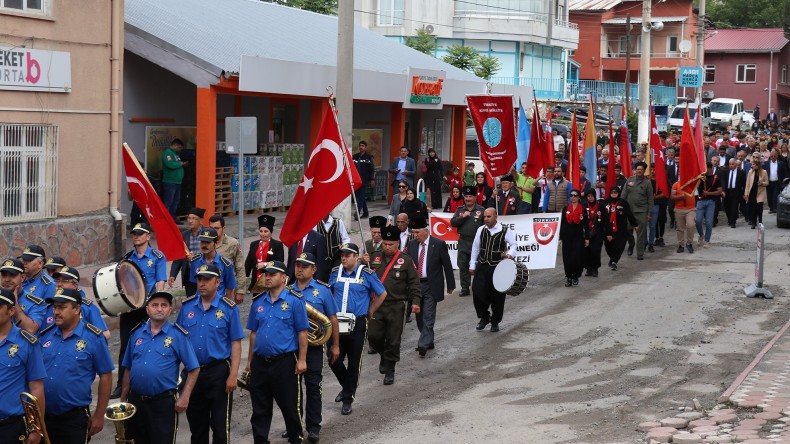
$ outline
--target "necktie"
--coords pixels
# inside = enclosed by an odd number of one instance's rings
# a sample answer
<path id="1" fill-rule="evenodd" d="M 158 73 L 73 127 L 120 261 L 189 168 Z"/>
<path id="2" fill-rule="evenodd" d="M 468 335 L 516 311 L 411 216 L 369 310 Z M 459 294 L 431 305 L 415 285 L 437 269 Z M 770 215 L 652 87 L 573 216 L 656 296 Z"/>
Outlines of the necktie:
<path id="1" fill-rule="evenodd" d="M 418 274 L 421 279 L 423 276 L 423 269 L 425 257 L 425 252 L 427 248 L 425 243 L 424 241 L 421 245 L 421 249 L 419 254 L 418 265 Z"/>
<path id="2" fill-rule="evenodd" d="M 297 251 L 297 257 L 298 257 L 302 254 L 303 250 L 304 243 L 304 239 L 301 239 L 298 244 Z"/>
<path id="3" fill-rule="evenodd" d="M 735 188 L 735 183 L 736 173 L 733 169 L 730 174 L 730 188 L 733 189 Z"/>

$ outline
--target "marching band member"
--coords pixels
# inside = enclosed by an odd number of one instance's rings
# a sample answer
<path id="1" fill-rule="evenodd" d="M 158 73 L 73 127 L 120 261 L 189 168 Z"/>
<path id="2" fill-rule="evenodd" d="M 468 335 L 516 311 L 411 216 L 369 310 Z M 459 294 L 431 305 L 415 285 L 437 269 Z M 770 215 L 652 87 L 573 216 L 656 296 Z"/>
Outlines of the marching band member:
<path id="1" fill-rule="evenodd" d="M 202 228 L 199 236 L 201 253 L 190 258 L 190 282 L 194 283 L 197 289 L 197 272 L 203 265 L 212 264 L 216 266 L 220 272 L 220 283 L 217 291 L 220 296 L 227 296 L 229 299 L 234 300 L 237 283 L 234 272 L 234 265 L 231 259 L 224 257 L 216 251 L 217 234 L 215 230 L 211 228 Z"/>
<path id="2" fill-rule="evenodd" d="M 26 301 L 27 297 L 22 292 L 22 284 L 25 279 L 24 266 L 20 260 L 16 259 L 7 259 L 0 267 L 0 286 L 12 292 L 15 297 L 15 304 L 20 300 L 33 304 L 32 300 Z M 14 323 L 20 328 L 28 332 L 37 333 L 39 324 L 24 311 L 20 308 L 14 309 Z M 46 306 L 43 300 L 41 303 L 45 309 L 38 318 L 43 325 L 46 316 Z"/>
<path id="3" fill-rule="evenodd" d="M 478 228 L 473 241 L 469 269 L 469 274 L 474 276 L 473 287 L 473 300 L 476 312 L 480 320 L 476 328 L 479 331 L 484 329 L 487 324 L 491 322 L 491 332 L 498 332 L 503 315 L 506 294 L 496 290 L 493 284 L 493 276 L 496 265 L 504 258 L 513 258 L 516 253 L 516 242 L 514 233 L 505 226 L 497 222 L 497 214 L 495 208 L 489 208 L 484 211 L 484 225 Z"/>
<path id="4" fill-rule="evenodd" d="M 101 432 L 104 425 L 104 414 L 107 407 L 112 386 L 112 373 L 114 366 L 107 343 L 100 328 L 81 320 L 81 313 L 83 306 L 82 297 L 79 290 L 71 288 L 58 288 L 54 296 L 47 299 L 47 303 L 52 304 L 55 322 L 41 332 L 40 338 L 43 360 L 47 373 L 44 383 L 44 388 L 47 404 L 45 419 L 47 430 L 53 444 L 72 444 L 85 443 L 89 437 Z M 92 399 L 91 386 L 97 374 L 99 377 L 97 406 L 93 414 L 89 413 Z"/>
<path id="5" fill-rule="evenodd" d="M 339 338 L 339 358 L 330 367 L 342 388 L 341 392 L 335 397 L 335 402 L 342 402 L 341 414 L 347 415 L 352 413 L 352 404 L 358 384 L 362 355 L 368 324 L 368 316 L 372 316 L 385 300 L 387 293 L 376 274 L 369 268 L 358 264 L 358 247 L 351 242 L 340 246 L 341 265 L 332 269 L 329 284 L 332 288 L 335 303 L 343 315 L 352 314 L 355 318 L 353 329 Z M 348 357 L 348 365 L 343 363 Z"/>
<path id="6" fill-rule="evenodd" d="M 23 252 L 21 257 L 26 279 L 22 282 L 20 294 L 24 296 L 18 301 L 18 307 L 33 322 L 21 324 L 20 327 L 35 335 L 43 326 L 46 312 L 45 299 L 54 295 L 55 289 L 54 281 L 43 269 L 46 259 L 43 248 L 37 245 L 30 245 Z"/>
<path id="7" fill-rule="evenodd" d="M 45 271 L 52 277 L 59 270 L 66 265 L 66 261 L 63 258 L 55 256 L 57 257 L 48 258 L 44 266 Z"/>
<path id="8" fill-rule="evenodd" d="M 188 333 L 182 326 L 167 321 L 173 310 L 172 304 L 173 296 L 166 291 L 158 291 L 150 296 L 145 306 L 149 319 L 132 330 L 122 365 L 126 369 L 123 378 L 122 402 L 129 402 L 137 408 L 136 414 L 129 419 L 126 437 L 139 443 L 156 444 L 175 444 L 179 413 L 186 410 L 200 370 L 194 350 L 187 337 Z M 182 363 L 188 373 L 181 394 L 177 396 L 177 387 L 179 367 Z"/>
<path id="9" fill-rule="evenodd" d="M 14 293 L 3 287 L 0 291 L 0 366 L 3 370 L 3 374 L 0 380 L 0 391 L 3 395 L 0 399 L 0 432 L 0 438 L 6 442 L 18 442 L 17 437 L 26 437 L 26 444 L 38 444 L 41 438 L 39 434 L 34 432 L 27 436 L 25 423 L 23 418 L 24 412 L 19 396 L 23 392 L 28 392 L 37 398 L 42 414 L 46 411 L 44 389 L 42 380 L 47 377 L 42 358 L 41 348 L 36 337 L 32 334 L 14 325 L 16 306 L 16 297 Z"/>
<path id="10" fill-rule="evenodd" d="M 273 413 L 273 401 L 277 402 L 285 422 L 289 443 L 303 443 L 303 432 L 301 418 L 301 376 L 307 369 L 306 358 L 308 345 L 307 334 L 309 323 L 305 306 L 301 295 L 286 288 L 286 265 L 280 261 L 269 262 L 263 270 L 268 290 L 253 297 L 246 328 L 250 331 L 250 342 L 247 366 L 252 410 L 251 423 L 255 442 L 267 442 Z"/>
<path id="11" fill-rule="evenodd" d="M 196 273 L 197 278 L 198 294 L 185 299 L 175 322 L 189 332 L 188 338 L 194 350 L 201 369 L 186 412 L 193 443 L 209 443 L 209 429 L 213 432 L 213 443 L 217 444 L 230 442 L 229 432 L 233 393 L 237 386 L 241 352 L 241 340 L 245 337 L 241 322 L 238 308 L 234 300 L 219 295 L 218 290 L 221 272 L 213 263 L 200 266 Z"/>
<path id="12" fill-rule="evenodd" d="M 99 307 L 86 297 L 85 293 L 79 286 L 80 275 L 77 269 L 65 266 L 53 274 L 57 289 L 64 288 L 77 290 L 80 294 L 82 306 L 80 312 L 82 321 L 90 324 L 101 329 L 104 337 L 109 340 L 110 336 L 110 332 L 101 314 Z M 54 308 L 52 304 L 48 304 L 44 328 L 51 327 L 55 322 Z"/>
<path id="13" fill-rule="evenodd" d="M 296 282 L 288 288 L 294 292 L 302 295 L 303 301 L 310 304 L 314 308 L 329 318 L 332 324 L 332 344 L 328 352 L 328 360 L 330 364 L 335 362 L 339 354 L 339 334 L 336 314 L 337 310 L 329 285 L 313 278 L 317 269 L 318 261 L 314 255 L 306 252 L 295 259 L 295 272 Z M 315 442 L 319 440 L 322 418 L 321 412 L 322 406 L 321 390 L 324 346 L 317 346 L 309 345 L 306 357 L 307 370 L 304 376 L 306 392 L 305 401 L 305 423 L 308 441 Z"/>

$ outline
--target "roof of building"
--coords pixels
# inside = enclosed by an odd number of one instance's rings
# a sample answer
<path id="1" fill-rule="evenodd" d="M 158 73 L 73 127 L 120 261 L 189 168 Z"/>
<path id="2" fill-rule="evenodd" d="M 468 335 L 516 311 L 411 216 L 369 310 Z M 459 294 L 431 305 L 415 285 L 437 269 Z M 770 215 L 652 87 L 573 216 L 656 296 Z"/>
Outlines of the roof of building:
<path id="1" fill-rule="evenodd" d="M 782 28 L 766 28 L 764 29 L 724 29 L 708 31 L 704 44 L 704 48 L 705 52 L 764 52 L 779 51 L 790 42 L 785 36 Z"/>
<path id="2" fill-rule="evenodd" d="M 690 17 L 686 16 L 652 16 L 650 21 L 654 23 L 660 21 L 665 23 L 678 22 L 684 22 Z M 603 21 L 602 24 L 627 24 L 627 17 L 618 17 Z M 642 19 L 640 15 L 636 17 L 631 17 L 631 23 L 636 24 L 641 23 Z"/>
<path id="3" fill-rule="evenodd" d="M 568 11 L 606 11 L 622 3 L 640 1 L 642 0 L 570 0 L 568 4 Z"/>
<path id="4" fill-rule="evenodd" d="M 239 73 L 242 55 L 331 66 L 336 66 L 337 34 L 337 17 L 319 14 L 256 0 L 134 0 L 125 3 L 125 30 L 127 37 L 127 49 L 134 51 L 140 48 L 140 40 L 178 56 L 218 77 L 222 73 Z M 403 74 L 411 67 L 446 71 L 446 78 L 468 81 L 484 81 L 473 74 L 454 67 L 440 60 L 412 49 L 395 40 L 377 34 L 355 25 L 354 69 Z"/>

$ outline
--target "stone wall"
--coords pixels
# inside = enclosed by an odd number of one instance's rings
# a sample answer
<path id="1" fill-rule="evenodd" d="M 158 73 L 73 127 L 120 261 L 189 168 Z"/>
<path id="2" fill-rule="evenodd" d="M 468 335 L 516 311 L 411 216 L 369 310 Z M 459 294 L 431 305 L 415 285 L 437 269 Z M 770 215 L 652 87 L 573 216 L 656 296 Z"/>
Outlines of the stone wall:
<path id="1" fill-rule="evenodd" d="M 0 225 L 0 258 L 19 256 L 27 245 L 37 244 L 44 248 L 47 257 L 58 256 L 63 257 L 68 265 L 76 267 L 86 265 L 108 263 L 115 259 L 113 247 L 115 233 L 114 222 L 108 211 L 103 211 L 90 214 L 70 217 L 59 217 L 55 219 L 23 223 Z"/>

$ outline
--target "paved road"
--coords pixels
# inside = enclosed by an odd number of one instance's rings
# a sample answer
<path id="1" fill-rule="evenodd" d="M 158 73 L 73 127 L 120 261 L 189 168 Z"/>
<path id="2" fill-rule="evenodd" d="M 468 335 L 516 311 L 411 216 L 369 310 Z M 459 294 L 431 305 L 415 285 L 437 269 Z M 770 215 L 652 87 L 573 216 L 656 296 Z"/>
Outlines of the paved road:
<path id="1" fill-rule="evenodd" d="M 789 230 L 776 230 L 774 219 L 766 214 L 767 235 L 766 281 L 777 298 L 773 300 L 745 299 L 742 289 L 753 278 L 756 232 L 744 226 L 734 229 L 725 226 L 715 229 L 712 246 L 692 254 L 675 254 L 674 233 L 666 236 L 669 246 L 647 254 L 645 262 L 624 257 L 618 272 L 603 270 L 598 278 L 583 278 L 578 288 L 564 288 L 562 272 L 545 270 L 532 273 L 529 287 L 522 295 L 508 298 L 501 333 L 477 332 L 471 298 L 450 297 L 439 305 L 436 350 L 421 360 L 413 350 L 418 336 L 415 323 L 408 324 L 404 336 L 404 349 L 393 386 L 383 386 L 377 370 L 378 356 L 365 354 L 362 367 L 363 375 L 352 416 L 341 416 L 333 398 L 340 388 L 330 371 L 325 368 L 323 442 L 359 442 L 400 443 L 406 441 L 430 442 L 599 443 L 635 442 L 645 436 L 636 430 L 637 423 L 662 417 L 697 398 L 709 408 L 786 320 Z M 234 443 L 251 443 L 249 396 L 239 392 L 234 407 L 232 429 Z M 274 414 L 272 442 L 286 442 L 278 437 L 284 428 L 280 414 Z M 188 443 L 188 425 L 183 414 L 178 443 Z M 91 442 L 112 442 L 108 428 Z M 250 303 L 241 306 L 244 320 Z"/>

